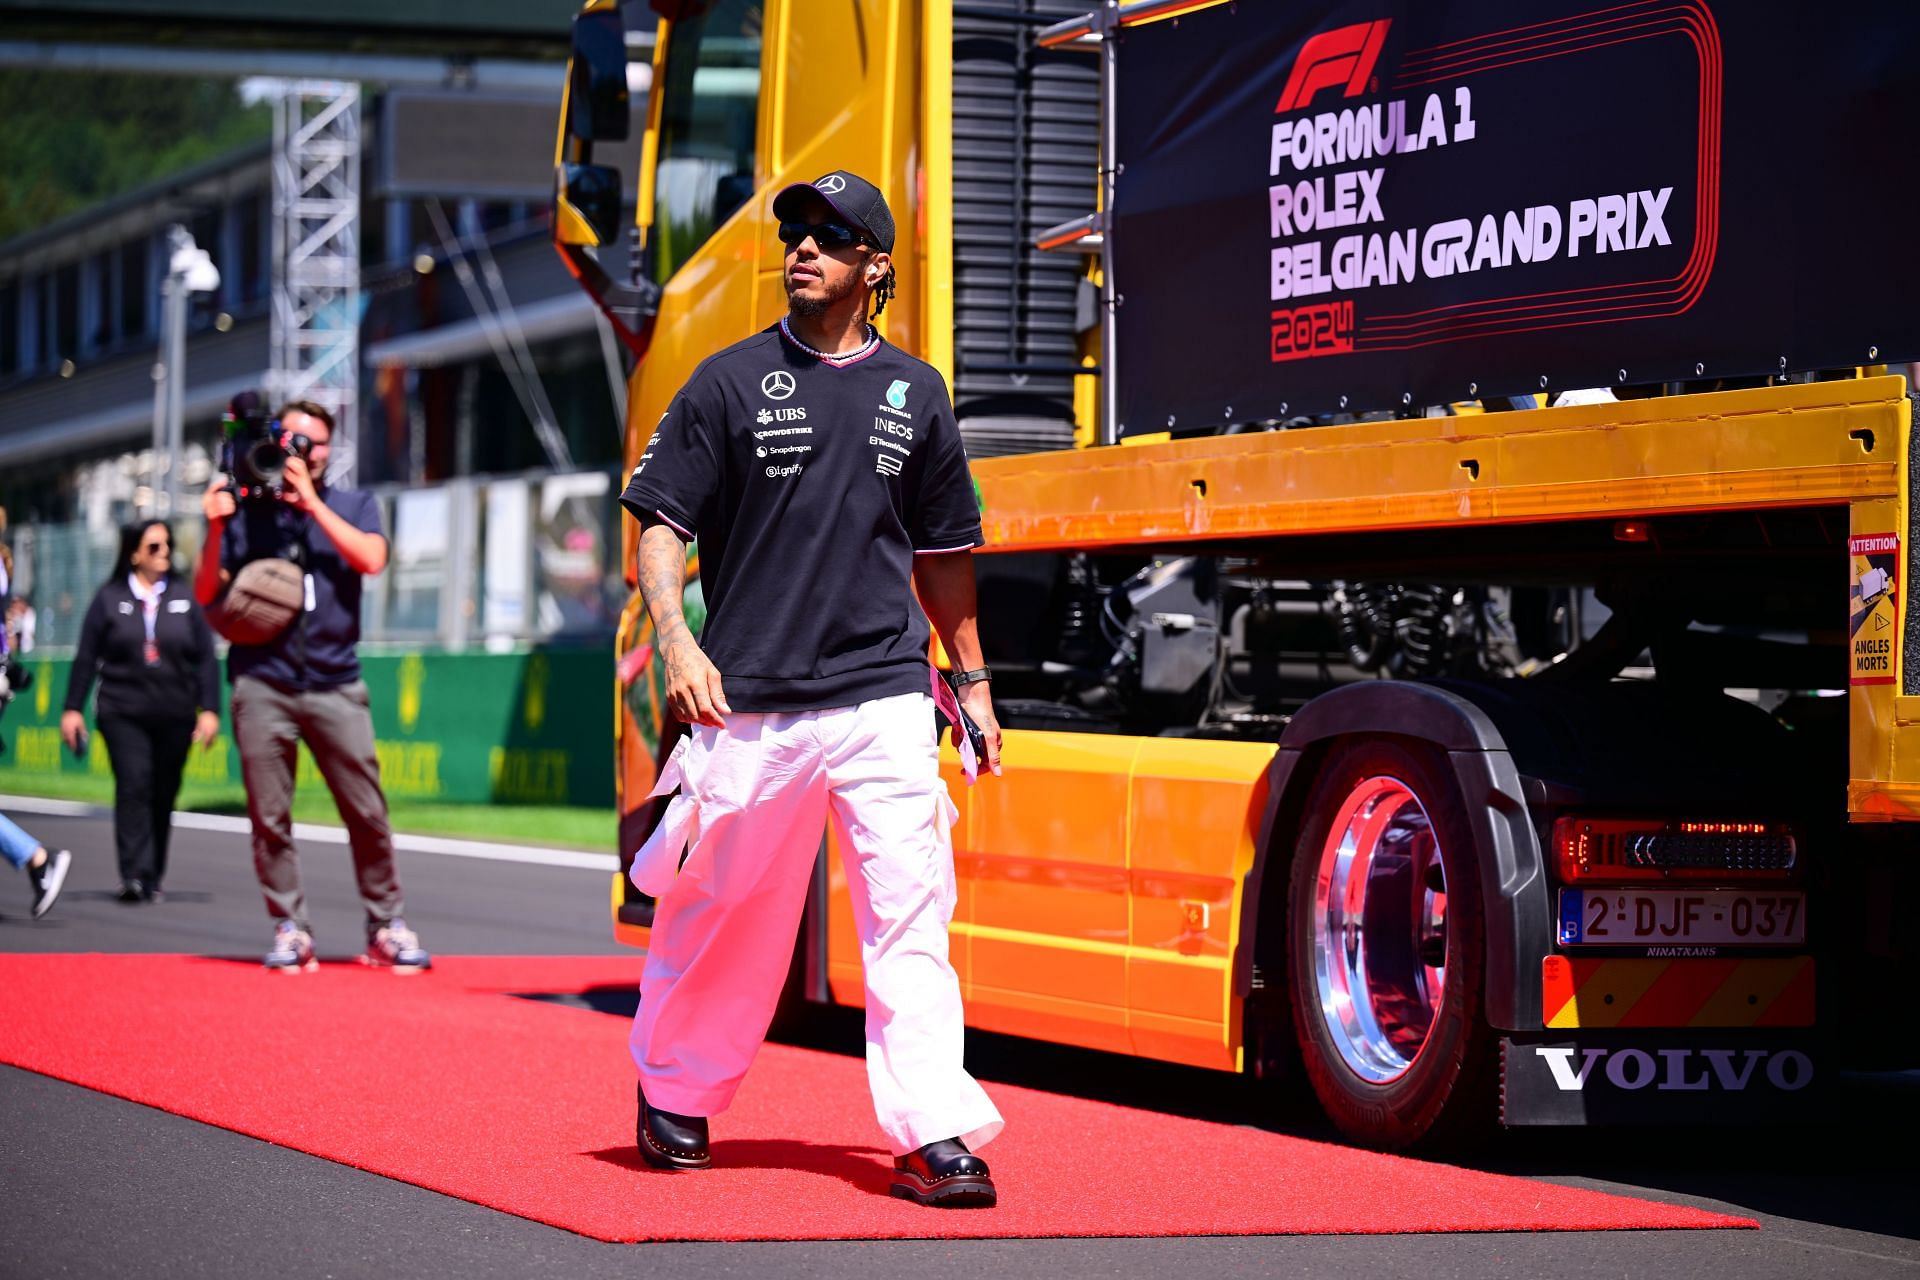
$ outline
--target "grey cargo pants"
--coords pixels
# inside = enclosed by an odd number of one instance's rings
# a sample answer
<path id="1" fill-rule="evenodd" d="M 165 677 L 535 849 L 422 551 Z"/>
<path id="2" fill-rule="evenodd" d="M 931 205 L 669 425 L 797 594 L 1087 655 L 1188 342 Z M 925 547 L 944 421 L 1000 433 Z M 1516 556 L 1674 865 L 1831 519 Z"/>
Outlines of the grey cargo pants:
<path id="1" fill-rule="evenodd" d="M 334 798 L 349 835 L 358 888 L 366 907 L 369 930 L 401 914 L 402 902 L 386 801 L 381 787 L 366 685 L 360 681 L 335 689 L 288 692 L 258 678 L 243 676 L 234 682 L 232 720 L 247 795 L 256 872 L 271 917 L 309 928 L 292 830 L 291 807 L 295 783 L 298 742 L 305 741 Z"/>

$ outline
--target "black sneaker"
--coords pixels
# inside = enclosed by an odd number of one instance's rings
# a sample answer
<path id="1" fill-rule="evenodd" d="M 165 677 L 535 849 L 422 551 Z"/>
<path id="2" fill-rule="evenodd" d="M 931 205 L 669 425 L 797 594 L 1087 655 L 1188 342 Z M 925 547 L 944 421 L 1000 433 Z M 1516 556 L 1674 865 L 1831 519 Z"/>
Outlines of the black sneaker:
<path id="1" fill-rule="evenodd" d="M 37 867 L 29 867 L 28 872 L 33 895 L 32 916 L 37 919 L 45 915 L 52 907 L 60 894 L 71 863 L 70 852 L 63 849 L 50 852 L 45 861 Z"/>
<path id="2" fill-rule="evenodd" d="M 123 905 L 138 905 L 147 901 L 145 888 L 139 880 L 135 879 L 123 881 L 121 889 L 116 897 L 116 901 Z"/>

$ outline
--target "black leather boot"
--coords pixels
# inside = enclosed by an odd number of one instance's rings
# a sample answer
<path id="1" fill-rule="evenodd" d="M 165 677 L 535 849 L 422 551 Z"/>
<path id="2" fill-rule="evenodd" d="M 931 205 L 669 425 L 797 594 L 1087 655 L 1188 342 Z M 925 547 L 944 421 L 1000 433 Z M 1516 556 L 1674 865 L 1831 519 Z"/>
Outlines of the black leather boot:
<path id="1" fill-rule="evenodd" d="M 705 1169 L 711 1165 L 707 1118 L 678 1115 L 651 1108 L 644 1095 L 643 1087 L 637 1084 L 638 1113 L 636 1124 L 636 1142 L 643 1159 L 656 1168 L 671 1170 Z"/>
<path id="2" fill-rule="evenodd" d="M 931 1143 L 896 1160 L 890 1194 L 896 1197 L 913 1199 L 922 1204 L 950 1208 L 992 1207 L 998 1198 L 985 1161 L 970 1152 L 958 1138 Z"/>

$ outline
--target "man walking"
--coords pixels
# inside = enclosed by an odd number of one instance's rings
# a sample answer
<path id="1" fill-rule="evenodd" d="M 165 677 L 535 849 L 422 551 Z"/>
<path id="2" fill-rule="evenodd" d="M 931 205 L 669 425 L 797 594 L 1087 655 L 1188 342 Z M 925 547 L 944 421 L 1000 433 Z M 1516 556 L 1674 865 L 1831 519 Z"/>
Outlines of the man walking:
<path id="1" fill-rule="evenodd" d="M 225 477 L 216 478 L 203 499 L 209 537 L 196 574 L 194 593 L 203 605 L 212 606 L 242 567 L 256 558 L 292 558 L 304 568 L 305 607 L 278 637 L 265 644 L 233 644 L 229 651 L 232 721 L 248 799 L 256 871 L 276 933 L 264 963 L 267 969 L 295 974 L 317 968 L 292 833 L 291 812 L 298 744 L 305 741 L 346 823 L 359 890 L 367 912 L 366 962 L 407 974 L 429 968 L 432 960 L 404 920 L 387 807 L 380 783 L 367 691 L 357 659 L 363 577 L 383 572 L 390 552 L 372 495 L 325 484 L 334 422 L 325 407 L 298 400 L 280 410 L 276 429 L 283 445 L 304 435 L 307 451 L 288 453 L 281 498 L 238 505 Z"/>
<path id="2" fill-rule="evenodd" d="M 681 1170 L 708 1166 L 708 1118 L 726 1109 L 766 1034 L 784 977 L 825 820 L 834 821 L 865 961 L 868 1078 L 878 1119 L 894 1153 L 893 1194 L 940 1206 L 992 1205 L 996 1194 L 985 1162 L 971 1152 L 1003 1128 L 998 1110 L 962 1066 L 963 1010 L 947 943 L 956 890 L 949 830 L 956 813 L 938 773 L 929 665 L 929 615 L 960 669 L 961 702 L 984 733 L 995 773 L 1000 743 L 976 631 L 971 549 L 982 542 L 978 509 L 957 424 L 940 373 L 883 342 L 867 319 L 875 295 L 882 309 L 893 292 L 893 218 L 878 188 L 838 170 L 777 195 L 789 314 L 776 325 L 709 358 L 695 371 L 657 427 L 621 501 L 643 523 L 638 572 L 666 671 L 669 709 L 690 728 L 664 769 L 658 792 L 681 788 L 632 868 L 636 886 L 659 898 L 630 1047 L 640 1076 L 637 1145 L 649 1164 Z M 682 614 L 686 546 L 698 536 L 708 620 L 697 642 Z"/>

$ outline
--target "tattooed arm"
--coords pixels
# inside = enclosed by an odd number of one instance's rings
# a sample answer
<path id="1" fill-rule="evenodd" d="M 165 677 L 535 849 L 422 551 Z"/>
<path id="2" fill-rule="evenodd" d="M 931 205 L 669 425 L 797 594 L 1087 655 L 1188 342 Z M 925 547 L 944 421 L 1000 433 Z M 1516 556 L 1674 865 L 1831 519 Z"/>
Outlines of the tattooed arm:
<path id="1" fill-rule="evenodd" d="M 651 523 L 642 532 L 638 555 L 639 583 L 655 629 L 656 652 L 665 663 L 667 700 L 670 712 L 684 723 L 723 727 L 722 715 L 732 712 L 725 698 L 721 675 L 698 645 L 682 613 L 687 548 L 673 529 L 662 523 Z"/>

